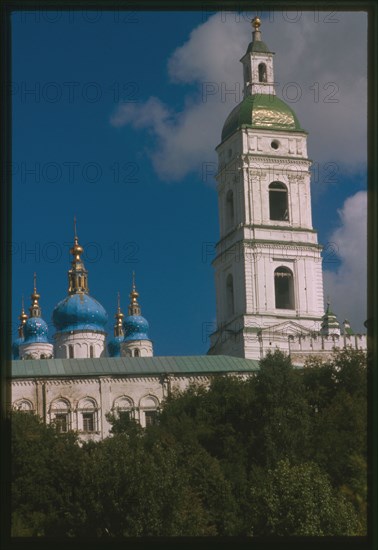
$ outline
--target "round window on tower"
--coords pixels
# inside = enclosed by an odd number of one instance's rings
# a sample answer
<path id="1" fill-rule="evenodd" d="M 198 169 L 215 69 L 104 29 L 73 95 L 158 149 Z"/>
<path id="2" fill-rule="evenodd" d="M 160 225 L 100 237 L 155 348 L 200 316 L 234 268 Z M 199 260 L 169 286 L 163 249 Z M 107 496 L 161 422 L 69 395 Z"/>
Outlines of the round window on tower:
<path id="1" fill-rule="evenodd" d="M 278 149 L 280 144 L 279 145 L 279 141 L 275 140 L 274 139 L 271 143 L 271 147 L 276 150 Z"/>

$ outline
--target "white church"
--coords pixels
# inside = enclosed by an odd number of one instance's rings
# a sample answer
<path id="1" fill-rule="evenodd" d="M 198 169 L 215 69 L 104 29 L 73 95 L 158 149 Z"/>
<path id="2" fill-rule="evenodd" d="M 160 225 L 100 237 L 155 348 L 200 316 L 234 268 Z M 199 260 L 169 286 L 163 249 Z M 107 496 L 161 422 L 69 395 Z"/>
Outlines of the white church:
<path id="1" fill-rule="evenodd" d="M 329 304 L 324 312 L 321 248 L 312 225 L 310 183 L 310 161 L 307 155 L 307 133 L 301 126 L 293 110 L 275 94 L 273 54 L 261 39 L 260 18 L 254 17 L 252 39 L 242 60 L 244 79 L 244 99 L 231 111 L 224 124 L 218 148 L 219 167 L 217 176 L 220 226 L 220 236 L 214 262 L 216 289 L 217 329 L 212 335 L 208 356 L 154 357 L 148 322 L 142 314 L 134 278 L 126 317 L 119 306 L 115 316 L 114 335 L 107 339 L 106 327 L 108 316 L 102 305 L 89 295 L 88 274 L 81 257 L 83 253 L 75 228 L 71 267 L 68 272 L 68 295 L 54 307 L 52 318 L 56 330 L 52 344 L 48 338 L 48 327 L 42 317 L 35 277 L 29 316 L 21 309 L 18 339 L 13 343 L 13 359 L 11 369 L 11 398 L 13 408 L 38 413 L 46 423 L 55 422 L 61 431 L 76 430 L 82 440 L 103 438 L 109 435 L 110 426 L 106 413 L 127 414 L 145 426 L 155 422 L 163 400 L 175 388 L 183 389 L 192 383 L 208 385 L 214 374 L 230 374 L 247 377 L 258 370 L 259 360 L 270 350 L 279 349 L 291 355 L 294 365 L 303 366 L 307 358 L 316 356 L 326 360 L 334 349 L 350 348 L 366 350 L 366 334 L 354 334 L 347 319 L 340 325 Z"/>

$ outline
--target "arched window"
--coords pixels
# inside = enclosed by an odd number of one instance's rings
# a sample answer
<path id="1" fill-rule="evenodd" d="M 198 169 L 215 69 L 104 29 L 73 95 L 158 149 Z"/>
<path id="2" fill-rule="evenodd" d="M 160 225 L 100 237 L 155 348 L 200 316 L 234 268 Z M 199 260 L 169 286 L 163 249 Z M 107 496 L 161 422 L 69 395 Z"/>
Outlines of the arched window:
<path id="1" fill-rule="evenodd" d="M 70 344 L 68 347 L 69 357 L 70 358 L 74 358 L 74 346 Z"/>
<path id="2" fill-rule="evenodd" d="M 293 274 L 291 270 L 285 267 L 281 266 L 275 270 L 274 274 L 275 296 L 275 307 L 278 309 L 295 309 L 294 291 L 294 287 Z"/>
<path id="3" fill-rule="evenodd" d="M 156 397 L 151 395 L 147 395 L 140 400 L 139 406 L 141 413 L 141 422 L 143 427 L 143 420 L 145 427 L 156 424 L 158 420 L 158 414 L 159 402 Z"/>
<path id="4" fill-rule="evenodd" d="M 233 279 L 232 274 L 227 275 L 226 284 L 226 301 L 227 313 L 227 317 L 232 317 L 234 314 L 234 296 Z"/>
<path id="5" fill-rule="evenodd" d="M 261 63 L 258 65 L 259 81 L 260 82 L 267 82 L 267 74 L 266 65 L 265 63 Z"/>
<path id="6" fill-rule="evenodd" d="M 70 413 L 71 409 L 69 401 L 65 399 L 58 399 L 51 403 L 50 410 L 50 422 L 55 424 L 59 433 L 64 433 L 68 432 L 71 427 L 71 415 Z"/>
<path id="7" fill-rule="evenodd" d="M 289 221 L 288 210 L 288 196 L 287 187 L 283 183 L 279 182 L 272 182 L 269 186 L 269 199 L 270 219 L 280 221 Z"/>
<path id="8" fill-rule="evenodd" d="M 119 419 L 125 418 L 130 419 L 133 417 L 134 406 L 133 401 L 131 398 L 124 396 L 117 398 L 114 402 L 113 407 L 113 411 L 115 412 Z"/>
<path id="9" fill-rule="evenodd" d="M 79 416 L 79 429 L 84 432 L 89 433 L 98 431 L 98 409 L 97 404 L 95 400 L 89 397 L 87 397 L 80 402 L 78 408 L 79 413 L 81 414 L 81 419 Z"/>
<path id="10" fill-rule="evenodd" d="M 134 357 L 139 357 L 140 355 L 140 351 L 139 349 L 135 349 L 134 352 Z"/>
<path id="11" fill-rule="evenodd" d="M 226 228 L 231 228 L 234 224 L 234 204 L 233 191 L 229 190 L 226 195 Z"/>
<path id="12" fill-rule="evenodd" d="M 22 399 L 17 401 L 13 404 L 13 408 L 16 410 L 31 413 L 35 412 L 34 411 L 34 407 L 31 401 L 30 401 L 26 399 Z"/>
<path id="13" fill-rule="evenodd" d="M 90 345 L 90 358 L 94 358 L 94 346 L 92 345 Z"/>

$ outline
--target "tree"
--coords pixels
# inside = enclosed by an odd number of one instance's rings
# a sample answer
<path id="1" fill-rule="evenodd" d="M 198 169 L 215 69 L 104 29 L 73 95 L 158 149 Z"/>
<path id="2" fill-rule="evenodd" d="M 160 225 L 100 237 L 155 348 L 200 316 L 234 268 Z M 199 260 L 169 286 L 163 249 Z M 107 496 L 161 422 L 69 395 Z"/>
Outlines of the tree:
<path id="1" fill-rule="evenodd" d="M 217 535 L 222 524 L 218 507 L 221 501 L 224 505 L 227 494 L 224 489 L 226 483 L 216 462 L 201 448 L 184 449 L 172 436 L 164 435 L 157 439 L 123 433 L 88 447 L 88 464 L 84 481 L 87 521 L 79 535 L 87 535 L 95 532 L 99 536 L 150 536 Z M 232 501 L 227 509 L 232 513 Z"/>
<path id="2" fill-rule="evenodd" d="M 366 530 L 367 466 L 367 373 L 366 354 L 360 350 L 346 349 L 335 353 L 325 365 L 315 360 L 307 364 L 303 371 L 303 377 L 307 395 L 313 411 L 311 448 L 313 449 L 313 458 L 329 475 L 334 487 L 339 487 L 358 512 L 361 533 Z"/>
<path id="3" fill-rule="evenodd" d="M 54 426 L 46 426 L 38 416 L 20 411 L 13 411 L 11 417 L 11 477 L 12 491 L 11 496 L 12 518 L 12 528 L 13 536 L 27 535 L 34 536 L 68 534 L 82 516 L 82 511 L 79 505 L 76 493 L 81 481 L 81 452 L 75 433 L 59 434 Z"/>
<path id="4" fill-rule="evenodd" d="M 133 536 L 262 535 L 363 535 L 366 530 L 366 448 L 366 368 L 364 354 L 348 350 L 337 354 L 324 365 L 314 359 L 303 369 L 294 369 L 289 357 L 278 351 L 268 354 L 261 362 L 260 371 L 247 379 L 230 376 L 214 376 L 209 388 L 194 385 L 181 392 L 173 392 L 165 401 L 157 424 L 144 428 L 125 415 L 107 415 L 112 427 L 110 437 L 100 442 L 90 442 L 79 445 L 75 433 L 59 434 L 53 425 L 46 426 L 34 415 L 18 412 L 12 414 L 12 514 L 14 535 L 49 535 L 119 537 Z"/>
<path id="5" fill-rule="evenodd" d="M 310 462 L 292 466 L 288 460 L 278 461 L 274 468 L 268 470 L 263 476 L 260 469 L 251 473 L 250 505 L 250 518 L 253 535 L 264 536 L 328 536 L 355 535 L 358 528 L 358 521 L 356 513 L 353 507 L 344 497 L 333 488 L 327 475 L 315 464 Z"/>
<path id="6" fill-rule="evenodd" d="M 277 350 L 273 353 L 268 353 L 260 362 L 260 369 L 254 380 L 256 398 L 253 404 L 254 421 L 253 426 L 254 437 L 253 462 L 262 466 L 274 466 L 280 459 L 287 458 L 293 461 L 302 461 L 308 456 L 309 448 L 310 426 L 309 405 L 305 396 L 305 390 L 300 372 L 292 366 L 290 357 Z"/>

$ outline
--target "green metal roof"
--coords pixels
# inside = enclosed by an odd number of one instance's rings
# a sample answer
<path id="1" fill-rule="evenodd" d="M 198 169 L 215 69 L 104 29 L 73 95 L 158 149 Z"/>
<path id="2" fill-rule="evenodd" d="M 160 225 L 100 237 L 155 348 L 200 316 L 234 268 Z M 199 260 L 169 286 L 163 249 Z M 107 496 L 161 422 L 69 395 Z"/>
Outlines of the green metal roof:
<path id="1" fill-rule="evenodd" d="M 297 131 L 304 132 L 294 111 L 283 101 L 274 95 L 268 94 L 255 94 L 248 96 L 238 105 L 233 109 L 227 118 L 223 127 L 222 134 L 222 141 L 229 137 L 233 132 L 242 127 L 261 129 L 293 131 Z"/>
<path id="2" fill-rule="evenodd" d="M 331 311 L 329 302 L 328 304 L 327 302 L 327 308 L 325 313 L 322 318 L 322 329 L 333 328 L 338 328 L 341 326 L 340 325 L 337 319 L 337 316 Z"/>
<path id="3" fill-rule="evenodd" d="M 249 43 L 246 54 L 253 52 L 258 53 L 275 53 L 270 51 L 266 44 L 260 40 L 257 41 L 253 41 Z"/>
<path id="4" fill-rule="evenodd" d="M 259 362 L 255 360 L 219 355 L 221 356 L 184 356 L 133 358 L 126 357 L 122 358 L 62 359 L 22 360 L 12 361 L 11 378 L 62 377 L 79 377 L 109 375 L 114 376 L 140 375 L 177 374 L 204 374 L 238 372 L 249 372 L 258 370 Z"/>

